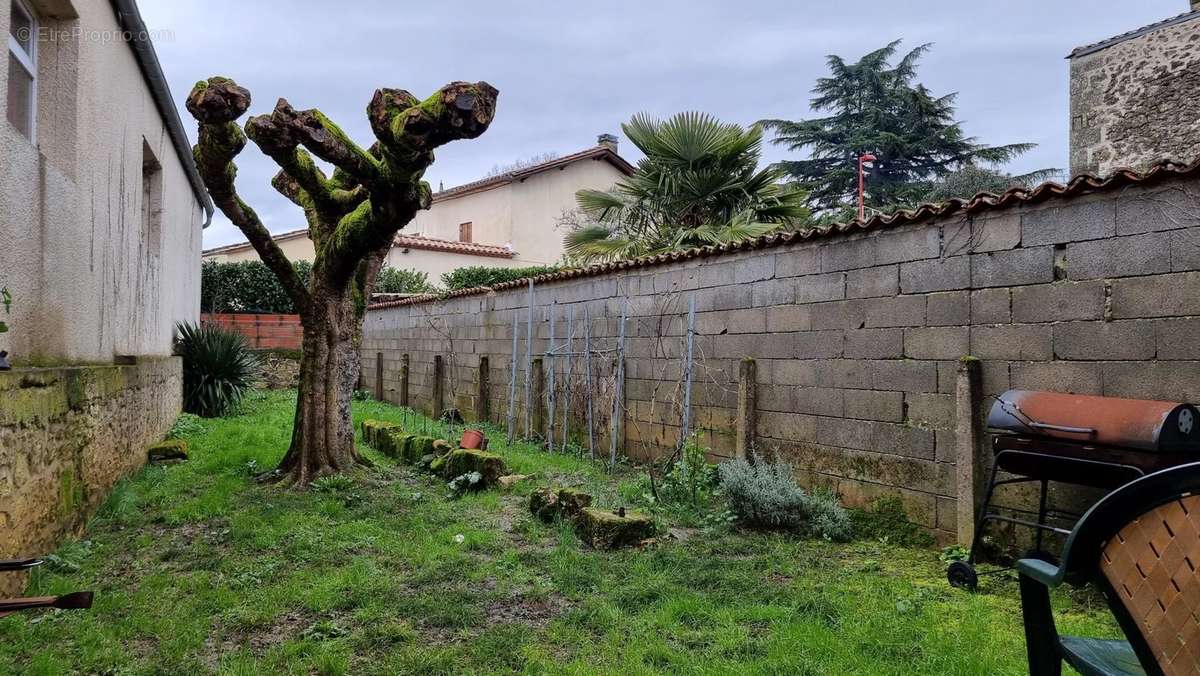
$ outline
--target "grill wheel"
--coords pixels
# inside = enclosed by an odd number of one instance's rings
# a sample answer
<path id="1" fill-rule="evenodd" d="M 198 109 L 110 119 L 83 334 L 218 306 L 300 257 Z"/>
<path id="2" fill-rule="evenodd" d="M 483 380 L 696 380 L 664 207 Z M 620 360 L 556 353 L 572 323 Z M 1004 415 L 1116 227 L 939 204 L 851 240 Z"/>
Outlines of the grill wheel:
<path id="1" fill-rule="evenodd" d="M 951 586 L 957 588 L 973 592 L 977 590 L 978 582 L 978 576 L 974 567 L 970 564 L 964 561 L 956 561 L 949 565 L 947 572 L 947 578 Z"/>

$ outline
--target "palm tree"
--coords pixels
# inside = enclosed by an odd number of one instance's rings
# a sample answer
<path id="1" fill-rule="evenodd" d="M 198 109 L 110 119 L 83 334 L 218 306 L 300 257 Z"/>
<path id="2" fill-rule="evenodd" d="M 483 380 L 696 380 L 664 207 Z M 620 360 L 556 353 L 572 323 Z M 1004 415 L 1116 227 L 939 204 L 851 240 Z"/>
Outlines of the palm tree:
<path id="1" fill-rule="evenodd" d="M 758 169 L 763 130 L 756 125 L 748 129 L 719 121 L 706 114 L 686 111 L 663 122 L 641 113 L 622 126 L 625 135 L 645 154 L 632 175 L 619 181 L 611 191 L 581 190 L 575 194 L 585 221 L 572 226 L 565 238 L 566 253 L 574 260 L 585 262 L 624 259 L 705 245 L 729 243 L 751 238 L 805 222 L 809 213 L 804 204 L 805 192 L 781 184 L 782 171 L 772 168 Z"/>

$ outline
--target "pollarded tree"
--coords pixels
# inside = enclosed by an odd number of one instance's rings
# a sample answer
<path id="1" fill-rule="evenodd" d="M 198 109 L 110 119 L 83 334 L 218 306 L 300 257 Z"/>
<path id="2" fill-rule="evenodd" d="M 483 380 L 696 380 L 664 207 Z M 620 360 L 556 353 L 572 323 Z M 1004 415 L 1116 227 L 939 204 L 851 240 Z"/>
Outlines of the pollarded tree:
<path id="1" fill-rule="evenodd" d="M 295 303 L 303 329 L 303 351 L 298 398 L 291 444 L 275 474 L 303 486 L 323 474 L 345 471 L 362 461 L 355 451 L 349 404 L 360 371 L 359 343 L 369 292 L 397 232 L 432 201 L 430 186 L 420 178 L 434 159 L 433 149 L 451 141 L 478 137 L 493 120 L 498 91 L 487 83 L 453 82 L 423 101 L 398 89 L 377 89 L 366 110 L 376 141 L 364 150 L 318 110 L 297 110 L 281 98 L 271 114 L 249 117 L 244 130 L 235 122 L 250 106 L 250 93 L 228 78 L 216 77 L 197 83 L 187 98 L 187 109 L 199 121 L 199 137 L 194 152 L 199 172 L 216 205 L 243 233 Z M 315 252 L 311 275 L 305 285 L 254 211 L 239 197 L 234 184 L 237 169 L 231 160 L 244 148 L 247 137 L 282 168 L 271 184 L 304 211 Z M 335 167 L 328 177 L 314 161 L 314 155 Z"/>

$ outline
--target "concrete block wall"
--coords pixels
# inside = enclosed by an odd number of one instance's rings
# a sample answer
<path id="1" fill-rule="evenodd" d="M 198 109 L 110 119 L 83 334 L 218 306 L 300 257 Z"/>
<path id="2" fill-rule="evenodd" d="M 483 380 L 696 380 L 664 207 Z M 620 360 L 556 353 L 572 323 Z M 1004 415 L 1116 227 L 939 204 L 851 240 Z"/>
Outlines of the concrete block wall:
<path id="1" fill-rule="evenodd" d="M 573 308 L 579 350 L 584 305 L 590 313 L 595 368 L 597 425 L 605 454 L 615 346 L 622 306 L 628 301 L 622 452 L 640 458 L 667 453 L 678 442 L 687 302 L 696 301 L 696 374 L 692 395 L 695 426 L 718 458 L 734 455 L 739 361 L 750 356 L 757 363 L 757 451 L 791 459 L 805 484 L 833 486 L 848 504 L 864 504 L 881 495 L 899 495 L 911 519 L 947 540 L 954 539 L 960 494 L 956 481 L 956 380 L 960 357 L 979 358 L 983 396 L 1013 388 L 1044 389 L 1110 396 L 1200 401 L 1200 248 L 1200 182 L 1180 179 L 1113 191 L 804 241 L 539 284 L 535 288 L 534 354 L 547 350 L 548 313 L 554 309 L 560 343 L 567 309 Z M 383 355 L 384 397 L 397 402 L 402 354 L 410 359 L 409 402 L 428 410 L 434 355 L 443 355 L 446 399 L 471 417 L 479 357 L 488 356 L 490 418 L 503 423 L 508 406 L 513 317 L 518 317 L 518 405 L 523 399 L 527 289 L 515 289 L 369 311 L 364 331 L 364 386 L 373 390 L 377 355 Z M 578 402 L 571 409 L 573 435 L 583 429 Z M 577 365 L 574 387 L 583 381 Z"/>

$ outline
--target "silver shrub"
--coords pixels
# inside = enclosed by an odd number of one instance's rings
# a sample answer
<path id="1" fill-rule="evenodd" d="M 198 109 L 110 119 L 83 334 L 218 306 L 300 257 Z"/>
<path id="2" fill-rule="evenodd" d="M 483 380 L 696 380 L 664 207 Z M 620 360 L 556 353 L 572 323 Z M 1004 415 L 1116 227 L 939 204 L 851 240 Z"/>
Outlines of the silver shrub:
<path id="1" fill-rule="evenodd" d="M 720 479 L 731 509 L 741 522 L 752 527 L 786 529 L 807 536 L 815 536 L 838 541 L 848 540 L 851 535 L 850 517 L 832 492 L 824 491 L 810 493 L 798 486 L 787 463 L 766 461 L 756 456 L 754 463 L 739 459 L 721 464 L 719 468 Z"/>

